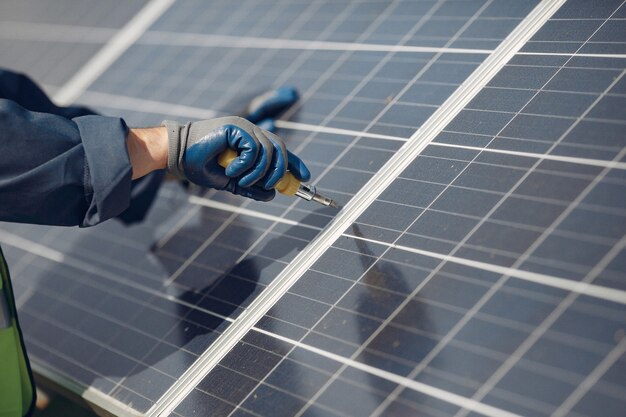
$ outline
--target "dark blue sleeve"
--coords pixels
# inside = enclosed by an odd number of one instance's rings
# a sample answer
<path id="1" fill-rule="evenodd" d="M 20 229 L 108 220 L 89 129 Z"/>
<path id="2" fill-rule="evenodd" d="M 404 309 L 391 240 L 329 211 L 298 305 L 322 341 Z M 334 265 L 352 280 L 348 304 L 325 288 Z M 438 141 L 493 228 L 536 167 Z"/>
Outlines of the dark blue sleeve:
<path id="1" fill-rule="evenodd" d="M 126 146 L 127 127 L 123 119 L 100 116 L 86 116 L 70 119 L 47 113 L 40 113 L 28 111 L 11 100 L 0 99 L 0 221 L 21 222 L 54 225 L 68 225 L 91 226 L 122 213 L 129 206 L 132 172 Z"/>

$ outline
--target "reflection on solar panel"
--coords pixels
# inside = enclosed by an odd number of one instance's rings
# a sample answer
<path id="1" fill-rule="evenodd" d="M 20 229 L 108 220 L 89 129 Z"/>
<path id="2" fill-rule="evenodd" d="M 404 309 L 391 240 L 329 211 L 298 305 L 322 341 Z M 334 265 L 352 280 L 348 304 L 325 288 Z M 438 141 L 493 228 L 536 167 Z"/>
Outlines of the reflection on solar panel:
<path id="1" fill-rule="evenodd" d="M 207 2 L 192 0 L 103 3 L 62 1 L 54 7 L 31 0 L 0 6 L 0 64 L 30 72 L 61 100 L 76 99 L 107 114 L 124 116 L 131 124 L 154 124 L 166 117 L 189 119 L 239 113 L 254 95 L 281 84 L 298 86 L 303 99 L 277 122 L 288 145 L 306 160 L 321 192 L 347 205 L 341 213 L 284 197 L 262 204 L 215 192 L 198 197 L 166 184 L 145 224 L 127 229 L 112 221 L 91 229 L 74 230 L 2 224 L 0 238 L 12 270 L 29 351 L 38 374 L 77 392 L 101 409 L 120 415 L 303 416 L 620 416 L 626 408 L 626 175 L 626 7 L 623 2 L 475 0 L 469 1 L 330 1 L 247 0 Z"/>

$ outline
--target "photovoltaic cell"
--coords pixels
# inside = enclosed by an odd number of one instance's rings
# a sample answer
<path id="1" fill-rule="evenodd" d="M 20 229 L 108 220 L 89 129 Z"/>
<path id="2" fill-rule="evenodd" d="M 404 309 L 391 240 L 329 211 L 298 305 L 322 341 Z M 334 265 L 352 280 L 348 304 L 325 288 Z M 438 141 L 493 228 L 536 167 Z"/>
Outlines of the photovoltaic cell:
<path id="1" fill-rule="evenodd" d="M 0 47 L 1 65 L 11 70 L 23 72 L 43 83 L 47 91 L 63 84 L 86 63 L 88 59 L 100 49 L 144 4 L 145 0 L 136 0 L 125 2 L 118 1 L 108 2 L 62 0 L 53 4 L 34 0 L 28 0 L 17 3 L 3 2 L 0 6 Z M 84 43 L 77 43 L 77 38 L 83 38 Z M 100 28 L 97 32 L 92 26 Z"/>
<path id="2" fill-rule="evenodd" d="M 578 414 L 620 410 L 622 381 L 604 382 L 601 376 L 570 405 L 566 401 L 612 350 L 621 352 L 608 369 L 621 366 L 623 350 L 619 329 L 624 325 L 623 305 L 574 294 L 468 266 L 466 260 L 503 266 L 620 289 L 615 283 L 595 281 L 608 271 L 597 271 L 615 259 L 623 242 L 625 220 L 620 205 L 607 202 L 623 184 L 608 176 L 616 170 L 542 159 L 542 154 L 594 158 L 609 162 L 623 157 L 624 140 L 614 142 L 613 152 L 592 142 L 602 131 L 623 130 L 623 117 L 600 103 L 618 94 L 613 90 L 623 75 L 623 69 L 588 71 L 572 58 L 561 63 L 537 65 L 537 58 L 520 55 L 512 60 L 476 98 L 316 263 L 253 330 L 282 334 L 280 321 L 298 325 L 290 298 L 312 296 L 325 313 L 305 336 L 293 340 L 290 352 L 296 352 L 300 343 L 523 415 L 545 415 L 573 411 Z M 369 392 L 347 415 L 407 415 L 425 412 L 423 397 L 403 385 L 379 396 Z M 326 377 L 327 381 L 299 410 L 285 414 L 313 415 L 321 409 L 342 415 L 341 403 L 331 398 L 354 398 L 360 379 L 346 376 L 349 365 Z M 569 134 L 592 119 L 597 124 L 586 148 L 569 151 Z M 257 390 L 285 391 L 298 398 L 297 390 L 272 384 L 281 365 L 262 377 Z M 437 146 L 441 143 L 539 154 L 532 157 Z M 319 286 L 334 285 L 339 288 L 332 298 L 311 289 L 317 276 L 325 276 Z M 249 399 L 238 404 L 244 410 L 261 414 L 272 413 Z M 426 403 L 440 415 L 453 415 L 458 411 L 432 400 Z M 560 40 L 562 29 L 540 33 L 532 40 Z M 414 248 L 456 258 L 452 262 L 410 251 Z M 605 19 L 586 23 L 591 29 L 579 46 L 604 23 Z M 376 228 L 379 236 L 364 234 L 361 227 Z M 569 76 L 579 87 L 569 88 L 562 84 Z M 251 342 L 245 340 L 227 356 L 238 357 L 237 350 Z M 375 385 L 372 381 L 360 387 L 361 393 Z M 606 229 L 599 225 L 609 210 Z M 608 181 L 615 186 L 613 193 L 604 188 Z M 598 404 L 599 398 L 607 399 L 607 406 Z M 610 238 L 605 234 L 609 228 L 614 232 Z"/>
<path id="3" fill-rule="evenodd" d="M 624 290 L 624 167 L 624 135 L 624 57 L 573 56 L 568 54 L 622 54 L 620 24 L 625 10 L 619 1 L 595 5 L 569 0 L 291 288 L 177 407 L 174 415 L 251 416 L 386 415 L 463 416 L 476 414 L 415 387 L 427 387 L 521 415 L 617 415 L 624 406 L 624 307 L 619 303 L 566 290 L 552 282 L 583 283 Z M 283 116 L 281 136 L 308 164 L 321 192 L 344 203 L 359 191 L 538 3 L 502 0 L 360 2 L 243 0 L 205 4 L 196 0 L 179 0 L 91 85 L 78 100 L 137 125 L 159 123 L 164 117 L 186 119 L 241 113 L 252 96 L 279 85 L 294 85 L 303 93 L 300 102 Z M 280 196 L 270 203 L 259 203 L 212 191 L 191 198 L 174 184 L 165 185 L 145 224 L 126 229 L 113 221 L 85 231 L 2 224 L 2 241 L 11 268 L 32 361 L 145 413 L 330 221 L 336 212 Z M 3 65 L 23 68 L 52 89 L 60 86 L 144 4 L 91 7 L 69 3 L 58 10 L 81 8 L 80 20 L 30 1 L 17 8 L 0 6 L 6 20 L 25 22 L 0 33 Z M 440 51 L 360 51 L 350 45 L 442 47 Z M 71 42 L 63 37 L 77 26 L 96 26 Z M 32 61 L 53 67 L 54 71 L 32 70 Z"/>

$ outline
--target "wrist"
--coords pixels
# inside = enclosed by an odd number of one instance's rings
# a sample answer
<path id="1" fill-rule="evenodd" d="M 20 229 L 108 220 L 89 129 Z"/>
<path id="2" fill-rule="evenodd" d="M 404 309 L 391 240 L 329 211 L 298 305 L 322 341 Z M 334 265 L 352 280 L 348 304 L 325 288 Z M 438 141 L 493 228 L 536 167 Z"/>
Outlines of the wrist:
<path id="1" fill-rule="evenodd" d="M 180 179 L 184 179 L 186 178 L 182 169 L 179 165 L 180 154 L 184 152 L 184 148 L 186 145 L 186 135 L 187 129 L 190 124 L 184 125 L 181 126 L 177 121 L 163 120 L 162 126 L 167 130 L 167 139 L 168 145 L 166 166 L 168 173 Z"/>
<path id="2" fill-rule="evenodd" d="M 168 137 L 166 127 L 153 127 L 151 128 L 136 128 L 130 129 L 127 139 L 127 145 L 130 161 L 132 168 L 132 178 L 137 179 L 155 170 L 164 169 L 167 167 L 168 148 Z"/>

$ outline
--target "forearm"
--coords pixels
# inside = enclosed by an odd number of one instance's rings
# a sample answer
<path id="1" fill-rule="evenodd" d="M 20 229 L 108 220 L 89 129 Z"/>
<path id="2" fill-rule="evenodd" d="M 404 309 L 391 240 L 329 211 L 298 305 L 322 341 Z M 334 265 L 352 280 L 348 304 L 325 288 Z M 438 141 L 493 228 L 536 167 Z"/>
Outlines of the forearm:
<path id="1" fill-rule="evenodd" d="M 152 128 L 134 128 L 130 129 L 127 139 L 127 147 L 130 161 L 132 168 L 132 179 L 137 179 L 146 175 L 153 171 L 166 168 L 167 164 L 168 146 L 168 141 L 167 132 L 165 127 L 154 127 Z"/>

